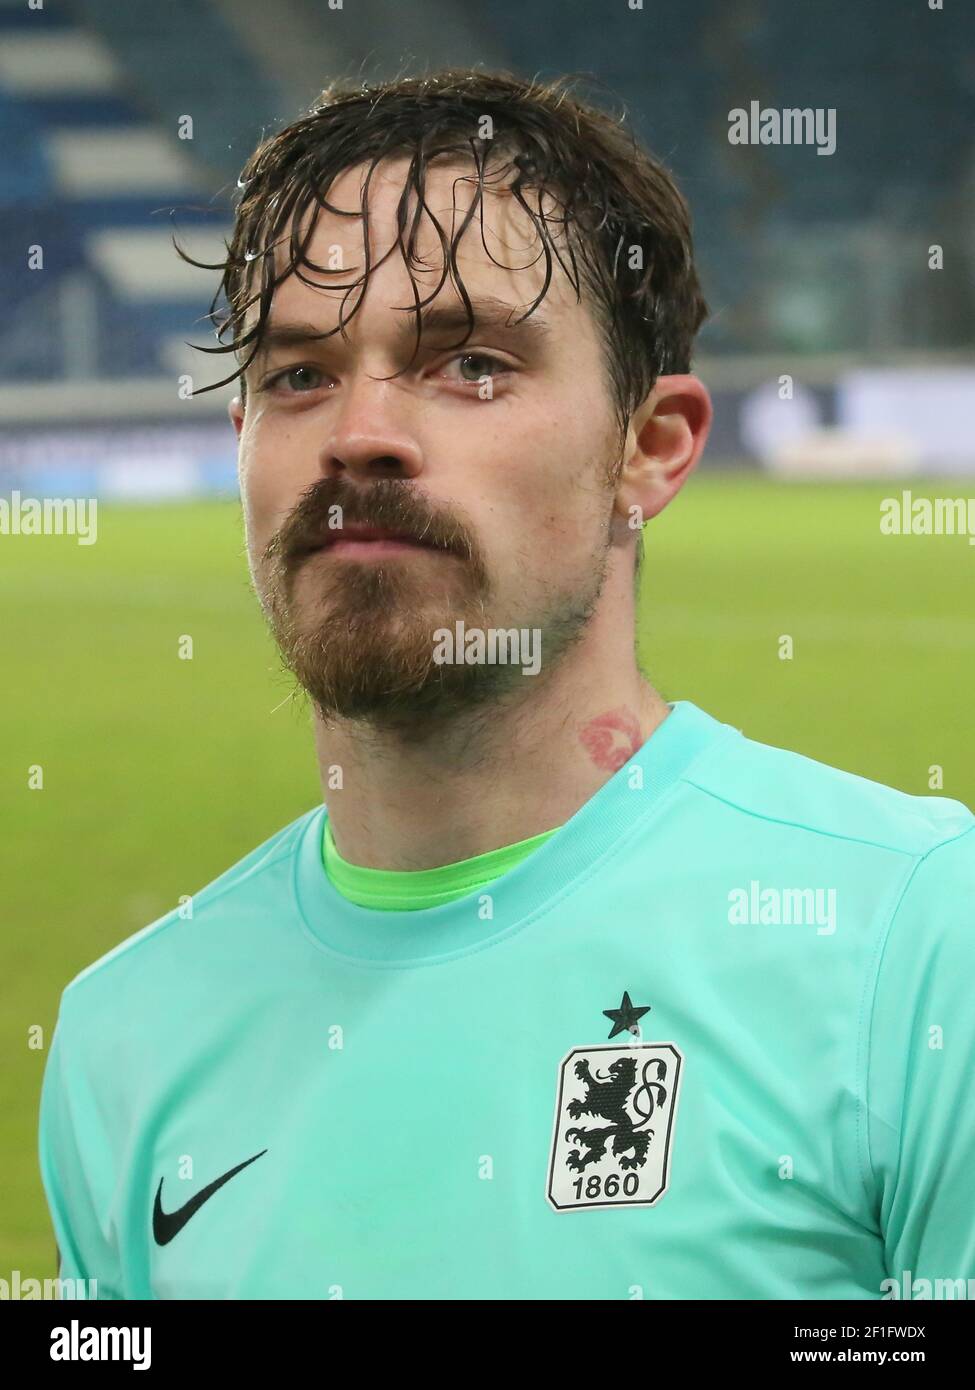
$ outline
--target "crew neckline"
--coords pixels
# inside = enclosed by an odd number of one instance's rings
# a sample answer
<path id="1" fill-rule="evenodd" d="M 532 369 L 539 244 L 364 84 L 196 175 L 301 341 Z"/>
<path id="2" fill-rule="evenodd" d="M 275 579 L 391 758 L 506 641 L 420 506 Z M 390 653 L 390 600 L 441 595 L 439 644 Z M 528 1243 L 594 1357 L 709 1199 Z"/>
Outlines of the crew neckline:
<path id="1" fill-rule="evenodd" d="M 431 868 L 415 870 L 388 870 L 359 865 L 343 858 L 335 845 L 330 823 L 326 816 L 323 825 L 323 864 L 330 881 L 345 898 L 357 905 L 389 911 L 415 911 L 426 910 L 471 893 L 495 881 L 532 853 L 557 831 L 557 826 L 530 837 L 467 858 Z"/>
<path id="2" fill-rule="evenodd" d="M 657 808 L 694 759 L 720 737 L 741 736 L 739 731 L 713 718 L 688 700 L 670 703 L 670 712 L 635 754 L 536 850 L 490 884 L 438 906 L 401 913 L 358 906 L 344 897 L 332 884 L 324 868 L 321 850 L 328 808 L 320 806 L 306 816 L 294 862 L 293 890 L 304 929 L 319 947 L 346 960 L 373 967 L 400 968 L 439 964 L 487 947 L 524 928 L 540 911 L 549 909 L 580 880 L 592 874 Z M 641 769 L 643 786 L 632 787 L 636 768 Z"/>

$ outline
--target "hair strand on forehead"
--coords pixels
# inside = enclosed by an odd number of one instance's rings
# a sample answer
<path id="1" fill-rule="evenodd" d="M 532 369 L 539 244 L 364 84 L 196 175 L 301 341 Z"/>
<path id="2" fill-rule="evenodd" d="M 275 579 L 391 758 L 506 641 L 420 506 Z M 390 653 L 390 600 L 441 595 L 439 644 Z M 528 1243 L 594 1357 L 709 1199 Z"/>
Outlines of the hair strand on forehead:
<path id="1" fill-rule="evenodd" d="M 485 241 L 484 194 L 500 182 L 532 221 L 544 260 L 544 283 L 524 318 L 547 296 L 556 262 L 578 296 L 585 294 L 605 344 L 608 377 L 621 429 L 661 374 L 690 371 L 692 343 L 708 312 L 695 269 L 688 206 L 670 174 L 626 129 L 623 116 L 615 117 L 574 95 L 571 76 L 548 82 L 470 67 L 376 83 L 337 81 L 328 87 L 307 114 L 261 142 L 241 172 L 232 238 L 222 261 L 208 265 L 176 249 L 188 263 L 222 273 L 207 316 L 217 329 L 218 346 L 199 350 L 236 355 L 237 370 L 198 394 L 241 380 L 262 345 L 276 290 L 291 275 L 316 288 L 348 272 L 312 262 L 310 248 L 321 212 L 361 219 L 364 251 L 362 272 L 343 289 L 338 325 L 321 336 L 344 333 L 377 266 L 370 260 L 369 190 L 375 172 L 384 161 L 407 158 L 410 162 L 397 209 L 397 240 L 386 255 L 398 248 L 412 283 L 418 352 L 422 330 L 420 310 L 438 295 L 449 275 L 474 330 L 472 303 L 458 265 L 459 243 L 476 217 L 482 248 L 497 265 Z M 470 182 L 475 193 L 457 229 L 449 237 L 426 200 L 426 176 L 435 162 L 465 166 L 453 183 Z M 418 233 L 425 214 L 436 231 L 442 254 L 441 276 L 432 294 L 423 300 L 416 278 Z M 341 209 L 330 204 L 327 196 L 340 174 L 365 164 L 359 209 Z M 346 317 L 347 299 L 361 291 Z"/>

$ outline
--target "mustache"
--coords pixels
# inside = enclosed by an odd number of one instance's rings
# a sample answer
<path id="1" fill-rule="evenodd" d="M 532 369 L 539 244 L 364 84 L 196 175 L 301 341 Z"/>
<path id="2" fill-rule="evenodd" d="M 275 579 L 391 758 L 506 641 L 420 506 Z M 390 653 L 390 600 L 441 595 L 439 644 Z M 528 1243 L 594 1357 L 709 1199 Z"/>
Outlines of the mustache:
<path id="1" fill-rule="evenodd" d="M 395 479 L 381 480 L 366 490 L 341 478 L 322 478 L 307 488 L 265 549 L 264 561 L 275 562 L 287 571 L 301 563 L 308 554 L 341 537 L 344 525 L 373 526 L 394 531 L 422 544 L 446 551 L 470 562 L 478 556 L 476 543 L 465 527 L 455 518 L 431 509 L 410 483 Z"/>

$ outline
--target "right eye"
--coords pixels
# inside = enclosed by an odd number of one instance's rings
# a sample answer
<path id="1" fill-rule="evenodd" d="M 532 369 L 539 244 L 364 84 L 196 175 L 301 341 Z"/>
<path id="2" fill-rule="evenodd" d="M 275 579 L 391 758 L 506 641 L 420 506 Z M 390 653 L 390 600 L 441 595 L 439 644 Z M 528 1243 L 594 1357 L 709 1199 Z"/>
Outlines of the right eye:
<path id="1" fill-rule="evenodd" d="M 300 394 L 316 390 L 323 384 L 324 374 L 320 369 L 309 365 L 296 365 L 284 369 L 268 378 L 262 389 L 283 389 L 292 394 Z"/>

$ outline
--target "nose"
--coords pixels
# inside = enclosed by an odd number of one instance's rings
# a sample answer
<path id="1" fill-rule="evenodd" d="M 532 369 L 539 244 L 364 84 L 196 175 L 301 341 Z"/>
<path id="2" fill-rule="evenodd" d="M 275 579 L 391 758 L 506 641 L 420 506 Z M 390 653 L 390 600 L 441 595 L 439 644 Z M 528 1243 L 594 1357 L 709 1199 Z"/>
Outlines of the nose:
<path id="1" fill-rule="evenodd" d="M 422 452 L 413 427 L 413 413 L 407 390 L 396 380 L 382 380 L 359 371 L 347 377 L 333 411 L 329 413 L 330 429 L 322 449 L 321 466 L 324 475 L 333 477 L 341 475 L 349 479 L 414 478 L 422 471 Z"/>

